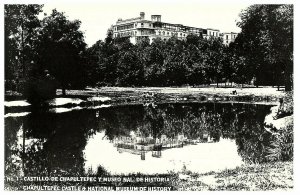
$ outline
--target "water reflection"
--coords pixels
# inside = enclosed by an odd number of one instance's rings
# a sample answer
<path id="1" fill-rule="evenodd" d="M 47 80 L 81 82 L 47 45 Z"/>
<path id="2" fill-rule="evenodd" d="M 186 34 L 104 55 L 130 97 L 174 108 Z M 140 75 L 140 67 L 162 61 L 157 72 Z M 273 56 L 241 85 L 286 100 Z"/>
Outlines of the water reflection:
<path id="1" fill-rule="evenodd" d="M 183 168 L 199 172 L 205 172 L 219 169 L 230 168 L 240 165 L 243 161 L 258 162 L 264 162 L 266 154 L 265 149 L 272 139 L 271 135 L 263 130 L 263 122 L 266 115 L 270 111 L 270 106 L 245 104 L 187 103 L 183 104 L 135 105 L 104 107 L 96 110 L 82 109 L 64 113 L 42 112 L 34 112 L 26 116 L 12 117 L 5 118 L 5 173 L 9 175 L 81 175 L 89 173 L 103 174 L 106 170 L 111 173 L 129 173 L 133 172 L 154 173 L 164 173 L 171 170 L 176 171 Z"/>
<path id="2" fill-rule="evenodd" d="M 86 161 L 85 165 L 85 169 L 90 171 L 93 170 L 97 170 L 99 165 L 114 174 L 131 173 L 137 172 L 150 174 L 161 173 L 167 173 L 170 171 L 180 171 L 184 169 L 202 173 L 204 172 L 220 170 L 227 168 L 233 168 L 243 163 L 241 158 L 237 152 L 237 147 L 234 140 L 226 139 L 221 138 L 219 142 L 215 143 L 198 143 L 197 145 L 187 144 L 182 147 L 170 148 L 161 151 L 161 155 L 160 158 L 153 156 L 153 150 L 146 151 L 144 156 L 145 160 L 141 160 L 141 154 L 137 155 L 138 150 L 134 152 L 134 150 L 129 151 L 116 149 L 108 139 L 103 139 L 105 132 L 95 134 L 89 141 L 84 151 Z M 99 148 L 105 148 L 105 150 L 99 150 Z"/>

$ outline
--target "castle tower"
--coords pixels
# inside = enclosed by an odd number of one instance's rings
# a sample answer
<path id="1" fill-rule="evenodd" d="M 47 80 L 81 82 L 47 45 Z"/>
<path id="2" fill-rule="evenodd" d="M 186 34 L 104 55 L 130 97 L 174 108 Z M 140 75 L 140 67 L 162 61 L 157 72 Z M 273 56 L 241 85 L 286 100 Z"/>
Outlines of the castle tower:
<path id="1" fill-rule="evenodd" d="M 140 12 L 140 15 L 141 19 L 145 19 L 145 13 L 144 12 Z"/>
<path id="2" fill-rule="evenodd" d="M 151 15 L 151 18 L 152 22 L 161 22 L 161 15 Z"/>

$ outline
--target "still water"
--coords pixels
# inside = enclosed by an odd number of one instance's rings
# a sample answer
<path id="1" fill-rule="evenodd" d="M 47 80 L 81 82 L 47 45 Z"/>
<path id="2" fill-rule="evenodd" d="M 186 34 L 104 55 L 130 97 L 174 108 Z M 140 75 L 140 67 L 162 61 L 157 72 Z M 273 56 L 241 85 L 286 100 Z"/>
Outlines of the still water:
<path id="1" fill-rule="evenodd" d="M 102 106 L 97 109 L 52 110 L 48 112 L 34 112 L 24 115 L 12 114 L 5 118 L 5 173 L 16 175 L 65 175 L 80 176 L 88 174 L 120 174 L 137 173 L 152 174 L 186 170 L 201 173 L 212 171 L 218 171 L 228 168 L 233 168 L 247 162 L 263 162 L 266 155 L 266 149 L 271 140 L 270 134 L 264 130 L 263 126 L 265 117 L 270 111 L 270 105 L 263 105 L 232 103 L 176 103 L 172 104 L 147 104 L 112 106 Z"/>

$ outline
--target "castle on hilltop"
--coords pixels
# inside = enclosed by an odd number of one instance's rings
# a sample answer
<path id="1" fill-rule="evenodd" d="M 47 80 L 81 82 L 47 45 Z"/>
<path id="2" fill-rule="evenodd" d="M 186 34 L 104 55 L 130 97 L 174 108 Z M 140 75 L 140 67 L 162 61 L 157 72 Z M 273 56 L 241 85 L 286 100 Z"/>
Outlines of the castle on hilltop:
<path id="1" fill-rule="evenodd" d="M 135 18 L 125 19 L 126 20 L 119 19 L 113 27 L 113 34 L 114 38 L 119 37 L 130 37 L 130 41 L 134 44 L 144 37 L 148 37 L 151 43 L 155 38 L 159 37 L 163 40 L 166 40 L 173 36 L 174 36 L 181 40 L 185 39 L 189 34 L 194 34 L 206 38 L 215 37 L 219 37 L 223 39 L 223 43 L 227 45 L 235 40 L 237 33 L 232 32 L 226 33 L 220 33 L 220 30 L 216 29 L 208 28 L 207 29 L 187 26 L 181 24 L 177 24 L 167 23 L 161 21 L 161 15 L 151 15 L 151 20 L 145 20 L 145 12 L 140 12 L 140 16 Z"/>

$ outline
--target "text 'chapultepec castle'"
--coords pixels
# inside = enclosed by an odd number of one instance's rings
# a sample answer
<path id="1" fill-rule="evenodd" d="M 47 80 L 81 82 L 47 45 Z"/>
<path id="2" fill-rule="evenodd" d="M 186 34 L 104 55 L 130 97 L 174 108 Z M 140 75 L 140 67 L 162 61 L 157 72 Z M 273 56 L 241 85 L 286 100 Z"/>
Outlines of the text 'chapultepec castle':
<path id="1" fill-rule="evenodd" d="M 194 34 L 204 37 L 202 38 L 219 37 L 223 39 L 223 43 L 227 45 L 235 40 L 237 33 L 233 32 L 228 32 L 220 33 L 220 30 L 216 29 L 207 28 L 207 29 L 187 26 L 180 24 L 176 24 L 166 23 L 161 21 L 161 15 L 151 15 L 151 20 L 145 20 L 145 12 L 140 12 L 140 17 L 132 18 L 123 20 L 119 19 L 113 27 L 113 37 L 130 37 L 130 41 L 135 44 L 137 42 L 142 38 L 148 37 L 151 43 L 153 39 L 158 38 L 165 40 L 173 36 L 174 36 L 181 40 L 186 38 L 190 34 Z"/>

